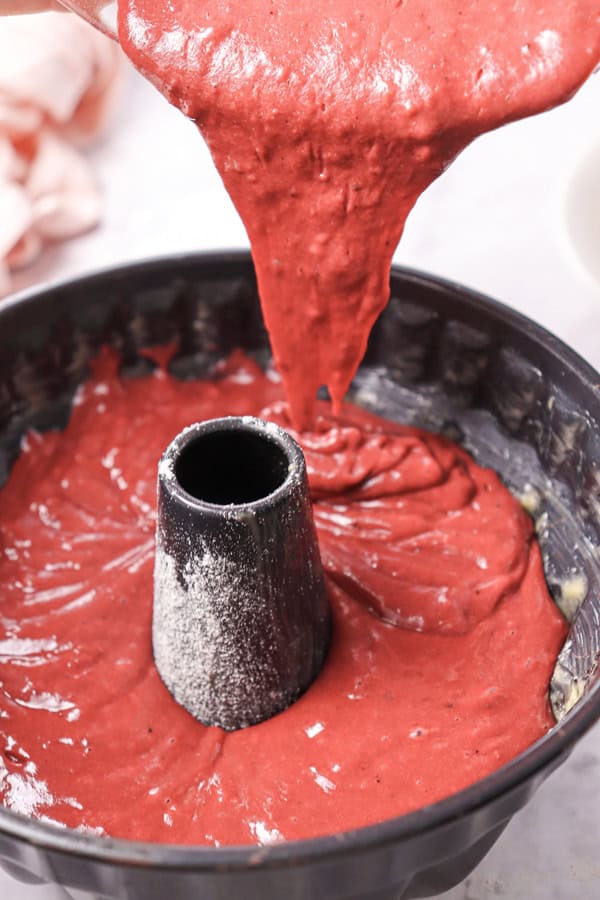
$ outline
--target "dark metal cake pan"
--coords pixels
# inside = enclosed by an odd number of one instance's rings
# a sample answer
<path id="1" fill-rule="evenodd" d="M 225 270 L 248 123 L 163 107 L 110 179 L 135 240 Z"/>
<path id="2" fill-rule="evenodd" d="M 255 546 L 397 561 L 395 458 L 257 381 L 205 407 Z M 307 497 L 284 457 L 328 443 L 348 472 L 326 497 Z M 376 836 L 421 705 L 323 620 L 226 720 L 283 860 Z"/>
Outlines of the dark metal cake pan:
<path id="1" fill-rule="evenodd" d="M 600 530 L 600 376 L 560 341 L 516 312 L 454 284 L 408 270 L 393 269 L 390 302 L 376 326 L 352 391 L 355 401 L 389 417 L 444 433 L 463 443 L 481 464 L 493 466 L 515 493 L 533 497 L 548 584 L 557 602 L 564 604 L 572 578 L 588 588 L 580 608 L 568 607 L 574 622 L 554 700 L 562 718 L 552 731 L 495 773 L 451 797 L 413 813 L 366 828 L 312 840 L 262 847 L 207 848 L 135 843 L 55 828 L 0 808 L 0 866 L 22 882 L 60 884 L 71 896 L 123 900 L 281 900 L 391 900 L 432 896 L 459 882 L 481 859 L 509 821 L 600 716 L 600 686 L 596 664 L 600 645 L 600 566 L 597 552 Z M 122 267 L 17 297 L 0 305 L 0 483 L 6 478 L 25 428 L 58 428 L 66 422 L 74 389 L 86 377 L 89 360 L 106 341 L 120 349 L 124 376 L 142 375 L 149 364 L 138 352 L 146 345 L 174 341 L 179 346 L 171 365 L 178 378 L 206 376 L 220 357 L 239 346 L 264 363 L 270 351 L 261 319 L 252 264 L 246 253 L 174 257 Z"/>

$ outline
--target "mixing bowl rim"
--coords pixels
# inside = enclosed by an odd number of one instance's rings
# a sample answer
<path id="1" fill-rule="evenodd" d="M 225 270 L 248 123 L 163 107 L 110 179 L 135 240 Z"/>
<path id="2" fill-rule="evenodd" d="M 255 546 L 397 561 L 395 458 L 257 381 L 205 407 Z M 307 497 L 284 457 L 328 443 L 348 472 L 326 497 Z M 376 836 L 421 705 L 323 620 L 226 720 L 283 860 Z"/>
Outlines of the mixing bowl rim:
<path id="1" fill-rule="evenodd" d="M 600 717 L 600 680 L 585 698 L 557 725 L 500 769 L 449 797 L 410 813 L 357 829 L 330 835 L 266 846 L 246 845 L 217 848 L 143 842 L 88 834 L 47 824 L 0 807 L 0 832 L 41 848 L 101 862 L 139 867 L 146 865 L 173 870 L 220 871 L 282 867 L 381 847 L 408 839 L 446 825 L 514 790 L 569 751 L 572 746 Z M 453 281 L 403 266 L 392 266 L 392 276 L 399 275 L 408 283 L 456 295 L 473 308 L 483 308 L 494 317 L 539 343 L 590 388 L 598 390 L 600 375 L 581 357 L 557 337 L 519 312 L 496 300 Z M 79 289 L 110 279 L 139 276 L 154 271 L 176 270 L 182 266 L 250 266 L 252 261 L 248 251 L 225 250 L 200 253 L 181 253 L 106 267 L 87 274 L 29 289 L 6 299 L 0 306 L 0 316 L 20 304 L 40 299 L 56 291 Z"/>

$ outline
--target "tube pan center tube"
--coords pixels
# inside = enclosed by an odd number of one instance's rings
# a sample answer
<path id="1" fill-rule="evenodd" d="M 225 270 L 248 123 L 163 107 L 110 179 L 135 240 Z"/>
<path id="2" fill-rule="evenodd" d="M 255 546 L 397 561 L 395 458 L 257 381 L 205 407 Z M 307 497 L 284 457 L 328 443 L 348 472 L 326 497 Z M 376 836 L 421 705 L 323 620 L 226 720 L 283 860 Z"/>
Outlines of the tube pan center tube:
<path id="1" fill-rule="evenodd" d="M 195 424 L 181 432 L 168 447 L 159 464 L 153 619 L 153 651 L 158 673 L 176 701 L 204 724 L 234 730 L 261 722 L 284 710 L 308 688 L 323 666 L 330 640 L 331 618 L 313 518 L 304 457 L 298 444 L 280 426 L 252 417 L 228 417 Z"/>

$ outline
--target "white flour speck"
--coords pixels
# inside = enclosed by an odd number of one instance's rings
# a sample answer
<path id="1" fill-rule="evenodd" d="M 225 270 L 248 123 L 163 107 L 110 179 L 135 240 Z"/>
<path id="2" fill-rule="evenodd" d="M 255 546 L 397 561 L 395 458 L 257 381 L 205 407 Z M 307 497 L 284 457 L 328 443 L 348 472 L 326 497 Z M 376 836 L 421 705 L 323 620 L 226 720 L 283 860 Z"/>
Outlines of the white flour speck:
<path id="1" fill-rule="evenodd" d="M 324 730 L 324 725 L 320 722 L 316 722 L 315 724 L 305 729 L 305 732 L 310 739 L 314 738 Z"/>
<path id="2" fill-rule="evenodd" d="M 310 766 L 310 770 L 313 775 L 315 782 L 318 786 L 322 790 L 326 793 L 330 793 L 336 790 L 336 785 L 330 779 L 318 772 L 314 766 Z"/>
<path id="3" fill-rule="evenodd" d="M 283 834 L 276 828 L 269 828 L 264 822 L 258 821 L 248 822 L 248 826 L 253 837 L 262 845 L 275 843 L 284 839 Z"/>

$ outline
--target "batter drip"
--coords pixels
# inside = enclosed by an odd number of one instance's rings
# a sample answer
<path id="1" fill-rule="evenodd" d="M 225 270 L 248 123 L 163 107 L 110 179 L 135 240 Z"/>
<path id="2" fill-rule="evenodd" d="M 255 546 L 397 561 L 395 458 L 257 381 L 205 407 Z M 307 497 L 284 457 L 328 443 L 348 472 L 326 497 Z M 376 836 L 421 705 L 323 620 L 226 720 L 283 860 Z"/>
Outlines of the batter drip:
<path id="1" fill-rule="evenodd" d="M 305 451 L 334 619 L 333 646 L 319 678 L 293 706 L 265 723 L 232 733 L 202 726 L 173 701 L 154 668 L 151 652 L 152 583 L 156 465 L 164 447 L 191 420 L 253 413 L 290 427 L 279 376 L 235 352 L 214 380 L 182 384 L 161 367 L 150 378 L 120 381 L 115 356 L 105 350 L 77 396 L 70 423 L 63 433 L 29 434 L 0 499 L 0 798 L 7 808 L 64 825 L 137 840 L 218 845 L 302 838 L 358 827 L 404 813 L 444 797 L 493 772 L 546 732 L 554 724 L 547 702 L 548 681 L 567 628 L 547 591 L 530 519 L 492 471 L 477 466 L 466 452 L 444 438 L 391 423 L 347 404 L 336 418 L 321 404 L 312 429 L 296 435 Z"/>
<path id="2" fill-rule="evenodd" d="M 337 411 L 365 350 L 369 331 L 388 299 L 390 262 L 410 210 L 422 192 L 475 136 L 516 118 L 542 111 L 570 96 L 600 60 L 600 10 L 597 0 L 319 0 L 171 0 L 120 0 L 120 41 L 135 64 L 201 128 L 226 187 L 243 220 L 250 239 L 266 326 L 291 407 L 293 421 L 301 428 L 310 423 L 317 388 L 326 383 Z"/>

